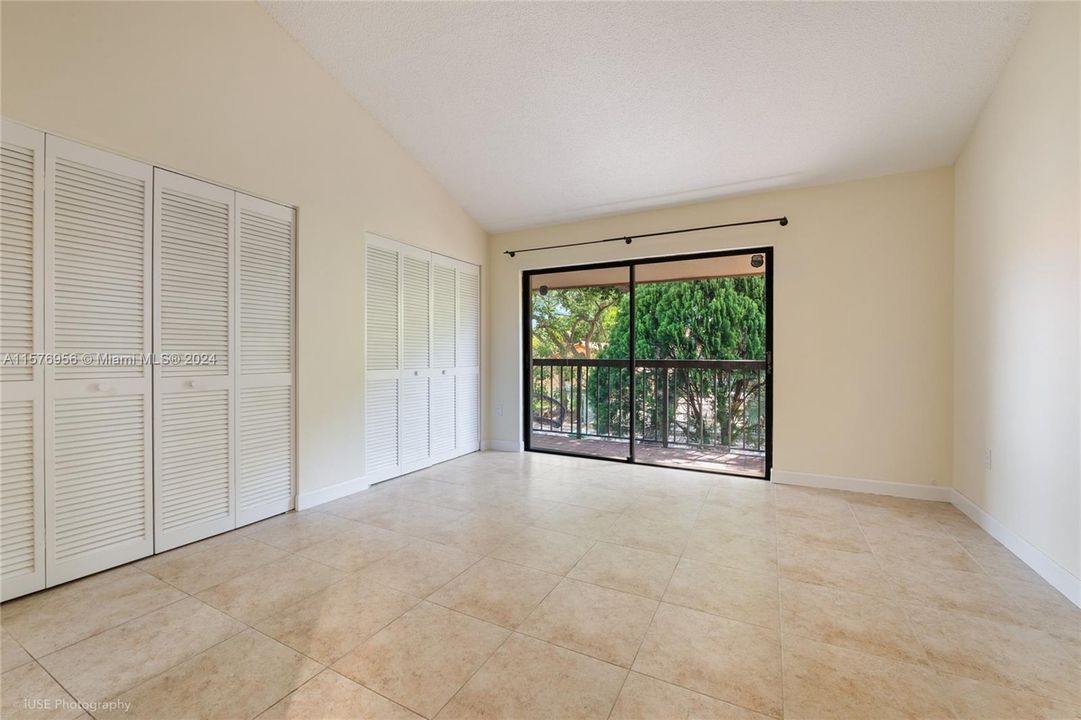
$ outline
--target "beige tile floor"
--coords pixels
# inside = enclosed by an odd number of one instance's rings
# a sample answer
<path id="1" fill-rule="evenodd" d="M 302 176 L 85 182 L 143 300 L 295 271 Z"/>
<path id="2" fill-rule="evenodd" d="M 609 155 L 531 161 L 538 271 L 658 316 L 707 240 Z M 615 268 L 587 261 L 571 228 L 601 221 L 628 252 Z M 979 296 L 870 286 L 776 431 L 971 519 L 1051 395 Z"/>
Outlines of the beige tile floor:
<path id="1" fill-rule="evenodd" d="M 482 453 L 437 466 L 303 513 L 292 513 L 9 603 L 0 608 L 3 718 L 31 718 L 222 718 L 513 718 L 517 719 L 906 718 L 1001 720 L 1081 718 L 1081 612 L 950 505 L 772 485 L 761 481 L 541 455 Z"/>

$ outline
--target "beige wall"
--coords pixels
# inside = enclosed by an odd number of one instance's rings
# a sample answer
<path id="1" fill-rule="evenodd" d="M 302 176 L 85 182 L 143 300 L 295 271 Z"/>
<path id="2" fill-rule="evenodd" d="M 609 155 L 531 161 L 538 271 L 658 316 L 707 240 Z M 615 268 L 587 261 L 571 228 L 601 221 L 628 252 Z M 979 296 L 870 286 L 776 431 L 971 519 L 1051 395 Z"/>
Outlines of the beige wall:
<path id="1" fill-rule="evenodd" d="M 490 308 L 490 439 L 496 447 L 515 447 L 520 440 L 520 274 L 523 269 L 650 255 L 765 245 L 775 245 L 775 469 L 883 481 L 949 486 L 951 449 L 952 294 L 953 172 L 948 168 L 828 186 L 770 193 L 619 216 L 493 236 L 489 252 Z M 781 215 L 791 218 L 788 227 L 760 226 L 621 243 L 504 257 L 503 250 Z"/>
<path id="2" fill-rule="evenodd" d="M 370 231 L 479 264 L 485 259 L 486 234 L 388 134 L 255 3 L 2 3 L 2 87 L 0 109 L 4 116 L 77 140 L 299 206 L 299 481 L 301 493 L 360 477 L 363 473 L 363 232 Z"/>
<path id="3" fill-rule="evenodd" d="M 1005 526 L 1077 577 L 1081 575 L 1081 324 L 1081 221 L 1079 63 L 1079 4 L 1039 4 L 956 166 L 955 287 L 955 417 L 954 482 L 957 489 Z"/>

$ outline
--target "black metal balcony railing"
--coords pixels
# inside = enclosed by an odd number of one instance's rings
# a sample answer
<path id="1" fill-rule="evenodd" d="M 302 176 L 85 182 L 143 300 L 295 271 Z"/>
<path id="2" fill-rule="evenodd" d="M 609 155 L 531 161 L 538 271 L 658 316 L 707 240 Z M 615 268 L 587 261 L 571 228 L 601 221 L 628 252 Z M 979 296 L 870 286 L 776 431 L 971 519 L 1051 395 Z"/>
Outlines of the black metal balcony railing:
<path id="1" fill-rule="evenodd" d="M 633 405 L 636 444 L 765 452 L 766 440 L 766 361 L 733 360 L 636 360 L 635 365 L 635 394 Z M 532 359 L 532 429 L 538 432 L 565 434 L 570 437 L 629 440 L 631 423 L 630 372 L 627 360 L 575 359 Z"/>

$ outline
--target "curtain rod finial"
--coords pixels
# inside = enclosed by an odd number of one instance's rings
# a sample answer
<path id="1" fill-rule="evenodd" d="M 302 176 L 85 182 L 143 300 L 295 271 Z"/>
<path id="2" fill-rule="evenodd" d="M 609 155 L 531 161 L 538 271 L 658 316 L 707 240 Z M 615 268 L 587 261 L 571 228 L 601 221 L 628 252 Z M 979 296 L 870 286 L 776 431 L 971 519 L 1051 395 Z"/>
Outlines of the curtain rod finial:
<path id="1" fill-rule="evenodd" d="M 779 221 L 780 226 L 787 226 L 788 222 L 789 222 L 787 216 L 783 216 Z"/>

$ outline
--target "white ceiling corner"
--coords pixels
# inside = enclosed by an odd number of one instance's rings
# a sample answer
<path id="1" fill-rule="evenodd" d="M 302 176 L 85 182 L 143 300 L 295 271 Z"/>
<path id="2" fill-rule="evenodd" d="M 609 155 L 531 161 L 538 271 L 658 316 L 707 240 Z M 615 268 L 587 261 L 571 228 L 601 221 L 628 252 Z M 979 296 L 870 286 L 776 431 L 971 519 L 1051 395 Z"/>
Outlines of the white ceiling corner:
<path id="1" fill-rule="evenodd" d="M 968 2 L 579 2 L 263 2 L 267 11 L 413 154 L 484 227 L 492 232 L 767 189 L 838 181 L 952 164 L 1029 17 L 1028 3 Z"/>

